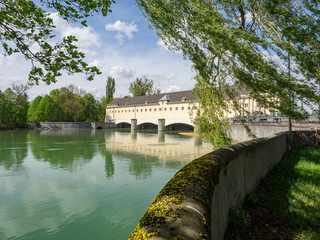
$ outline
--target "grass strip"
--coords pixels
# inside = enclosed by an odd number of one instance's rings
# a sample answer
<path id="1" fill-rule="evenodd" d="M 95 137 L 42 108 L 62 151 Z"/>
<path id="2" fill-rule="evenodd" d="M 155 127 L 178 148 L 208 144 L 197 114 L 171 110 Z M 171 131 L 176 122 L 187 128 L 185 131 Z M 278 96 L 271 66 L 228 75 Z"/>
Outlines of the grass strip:
<path id="1" fill-rule="evenodd" d="M 308 240 L 320 240 L 320 147 L 306 147 L 288 151 L 281 162 L 274 168 L 270 172 L 267 177 L 263 180 L 258 189 L 255 193 L 248 196 L 242 208 L 233 208 L 230 210 L 229 227 L 226 233 L 225 240 L 259 239 L 278 240 L 288 239 L 293 240 L 303 239 Z"/>

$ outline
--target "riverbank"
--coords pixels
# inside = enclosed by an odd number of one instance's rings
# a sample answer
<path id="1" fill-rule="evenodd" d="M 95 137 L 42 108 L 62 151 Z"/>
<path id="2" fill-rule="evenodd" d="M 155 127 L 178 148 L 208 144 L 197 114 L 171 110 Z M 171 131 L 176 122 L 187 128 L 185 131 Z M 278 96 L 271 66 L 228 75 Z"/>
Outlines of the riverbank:
<path id="1" fill-rule="evenodd" d="M 199 134 L 196 132 L 181 132 L 178 134 L 188 136 L 194 136 L 199 137 Z"/>
<path id="2" fill-rule="evenodd" d="M 279 164 L 273 169 L 262 183 L 256 193 L 249 195 L 241 209 L 234 208 L 230 212 L 230 225 L 226 233 L 226 240 L 236 239 L 238 240 L 261 239 L 275 240 L 294 239 L 320 239 L 320 147 L 316 148 L 302 148 L 293 150 L 287 153 Z"/>

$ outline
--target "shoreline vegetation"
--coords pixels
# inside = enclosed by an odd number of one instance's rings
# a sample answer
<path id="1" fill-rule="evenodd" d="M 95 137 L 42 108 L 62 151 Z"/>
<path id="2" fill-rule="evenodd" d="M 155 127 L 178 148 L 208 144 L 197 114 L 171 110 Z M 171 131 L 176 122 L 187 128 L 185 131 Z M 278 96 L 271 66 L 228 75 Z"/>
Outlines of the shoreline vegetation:
<path id="1" fill-rule="evenodd" d="M 268 176 L 264 179 L 255 193 L 249 195 L 245 201 L 242 208 L 233 208 L 230 210 L 229 227 L 226 232 L 225 240 L 248 240 L 252 239 L 285 240 L 296 240 L 301 239 L 316 240 L 320 239 L 320 147 L 305 147 L 288 151 L 281 162 L 271 170 Z"/>

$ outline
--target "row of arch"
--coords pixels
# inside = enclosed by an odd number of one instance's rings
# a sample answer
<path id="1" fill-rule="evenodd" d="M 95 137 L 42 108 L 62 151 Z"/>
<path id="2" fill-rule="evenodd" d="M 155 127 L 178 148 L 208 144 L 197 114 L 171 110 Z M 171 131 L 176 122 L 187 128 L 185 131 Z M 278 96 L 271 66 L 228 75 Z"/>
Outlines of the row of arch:
<path id="1" fill-rule="evenodd" d="M 165 126 L 165 131 L 194 131 L 194 127 L 192 125 L 181 123 L 176 123 L 172 124 Z M 158 125 L 153 123 L 148 122 L 137 125 L 136 128 L 138 130 L 158 130 Z M 126 122 L 121 122 L 116 124 L 117 128 L 131 128 L 131 124 L 130 124 Z"/>

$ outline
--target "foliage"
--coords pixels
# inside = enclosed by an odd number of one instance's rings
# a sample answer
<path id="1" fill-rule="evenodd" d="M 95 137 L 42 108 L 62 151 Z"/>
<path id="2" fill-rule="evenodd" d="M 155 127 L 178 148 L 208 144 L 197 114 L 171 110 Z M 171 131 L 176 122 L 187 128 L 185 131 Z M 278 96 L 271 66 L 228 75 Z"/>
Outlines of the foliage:
<path id="1" fill-rule="evenodd" d="M 98 117 L 99 105 L 98 101 L 95 100 L 93 95 L 91 94 L 86 94 L 81 98 L 80 99 L 80 104 L 83 106 L 82 109 L 79 119 L 82 122 L 94 122 L 98 121 Z"/>
<path id="2" fill-rule="evenodd" d="M 55 121 L 54 117 L 55 105 L 54 101 L 53 100 L 49 95 L 44 95 L 46 96 L 42 97 L 37 107 L 37 113 L 38 121 Z"/>
<path id="3" fill-rule="evenodd" d="M 280 162 L 272 169 L 267 177 L 263 180 L 255 194 L 246 199 L 242 211 L 250 214 L 251 224 L 245 231 L 241 231 L 237 225 L 230 226 L 226 233 L 226 239 L 281 239 L 320 239 L 320 184 L 320 147 L 305 147 L 303 148 L 295 149 L 288 151 Z"/>
<path id="4" fill-rule="evenodd" d="M 37 96 L 32 102 L 31 100 L 30 106 L 28 110 L 28 121 L 31 122 L 35 122 L 40 121 L 40 117 L 38 115 L 38 107 L 40 102 L 42 98 L 42 96 Z"/>
<path id="5" fill-rule="evenodd" d="M 81 72 L 86 73 L 88 80 L 92 80 L 95 75 L 101 72 L 95 67 L 89 67 L 84 60 L 85 54 L 80 52 L 74 44 L 78 40 L 73 36 L 65 36 L 62 41 L 55 44 L 52 43 L 54 37 L 53 32 L 55 27 L 49 13 L 46 12 L 43 7 L 57 11 L 62 18 L 70 22 L 74 22 L 81 21 L 82 25 L 86 26 L 85 18 L 95 13 L 101 13 L 105 16 L 110 10 L 110 6 L 115 0 L 90 0 L 86 1 L 76 0 L 72 1 L 62 0 L 40 0 L 42 7 L 36 5 L 35 1 L 25 0 L 0 0 L 0 40 L 6 55 L 11 55 L 18 52 L 31 62 L 32 66 L 29 76 L 30 83 L 38 84 L 40 80 L 48 84 L 55 82 L 57 77 L 61 75 L 63 70 L 67 71 L 70 74 Z"/>
<path id="6" fill-rule="evenodd" d="M 82 106 L 83 106 L 80 102 L 81 97 L 85 94 L 85 91 L 79 88 L 74 85 L 70 85 L 65 88 L 62 88 L 60 92 L 65 95 L 64 97 L 64 101 L 63 105 L 62 105 L 68 116 L 69 115 L 71 117 L 72 121 L 77 122 L 82 110 Z"/>
<path id="7" fill-rule="evenodd" d="M 151 95 L 160 93 L 160 89 L 159 89 L 156 87 L 154 87 L 154 82 L 152 79 L 148 79 L 148 78 L 144 76 L 141 78 L 136 78 L 136 80 L 134 82 L 130 83 L 129 92 L 134 96 L 132 97 L 140 96 Z"/>
<path id="8" fill-rule="evenodd" d="M 108 77 L 107 81 L 106 90 L 106 100 L 107 104 L 111 103 L 114 99 L 113 100 L 113 95 L 115 91 L 115 79 L 111 77 Z"/>
<path id="9" fill-rule="evenodd" d="M 320 103 L 319 89 L 320 80 L 320 43 L 319 34 L 320 30 L 319 17 L 320 10 L 318 1 L 296 0 L 287 1 L 281 0 L 277 1 L 269 0 L 262 1 L 252 0 L 243 1 L 233 0 L 216 1 L 194 0 L 189 1 L 175 0 L 136 0 L 144 15 L 148 18 L 160 37 L 171 50 L 183 52 L 184 57 L 192 61 L 197 74 L 197 85 L 195 90 L 205 111 L 205 115 L 199 116 L 198 121 L 200 133 L 205 136 L 214 144 L 213 139 L 207 135 L 212 127 L 219 130 L 228 138 L 228 129 L 225 122 L 221 116 L 221 109 L 226 109 L 227 100 L 233 102 L 231 106 L 239 117 L 246 110 L 237 103 L 235 97 L 236 92 L 229 86 L 233 85 L 240 90 L 244 89 L 250 91 L 250 97 L 256 99 L 260 106 L 271 109 L 277 110 L 286 115 L 298 120 L 307 117 L 298 106 L 297 99 L 304 102 L 304 107 L 314 108 Z M 290 75 L 288 66 L 289 59 L 292 61 Z"/>
<path id="10" fill-rule="evenodd" d="M 244 231 L 250 226 L 251 222 L 250 217 L 248 213 L 243 210 L 245 209 L 240 208 L 232 207 L 229 212 L 229 218 L 230 216 L 229 223 L 230 225 L 235 227 L 239 229 L 240 230 Z"/>
<path id="11" fill-rule="evenodd" d="M 104 122 L 105 120 L 106 112 L 106 108 L 107 102 L 105 97 L 101 98 L 101 99 L 98 106 L 98 121 L 100 122 Z"/>
<path id="12" fill-rule="evenodd" d="M 36 97 L 31 103 L 28 112 L 28 118 L 29 122 L 46 121 L 56 121 L 60 122 L 65 121 L 74 121 L 87 122 L 104 121 L 105 111 L 105 104 L 103 108 L 98 101 L 93 98 L 95 97 L 91 94 L 86 94 L 85 91 L 73 85 L 68 86 L 57 89 L 52 90 L 49 95 L 41 96 Z"/>
<path id="13" fill-rule="evenodd" d="M 26 93 L 28 89 L 28 85 L 22 84 L 13 84 L 11 88 L 6 89 L 3 93 L 0 90 L 0 128 L 23 128 L 27 126 L 27 113 L 29 106 L 28 97 Z"/>

